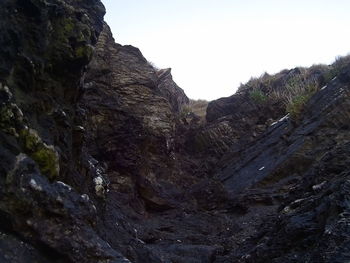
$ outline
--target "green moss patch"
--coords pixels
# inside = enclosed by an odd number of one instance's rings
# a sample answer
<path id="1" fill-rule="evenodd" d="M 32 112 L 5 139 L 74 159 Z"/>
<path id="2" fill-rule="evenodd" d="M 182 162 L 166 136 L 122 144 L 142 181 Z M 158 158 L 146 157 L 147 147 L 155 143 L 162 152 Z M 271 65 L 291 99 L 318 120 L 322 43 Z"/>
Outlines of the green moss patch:
<path id="1" fill-rule="evenodd" d="M 45 175 L 50 179 L 56 178 L 59 174 L 59 157 L 56 151 L 53 146 L 45 144 L 41 139 L 35 130 L 31 129 L 25 129 L 20 132 L 20 138 L 25 151 L 38 165 L 41 172 Z"/>

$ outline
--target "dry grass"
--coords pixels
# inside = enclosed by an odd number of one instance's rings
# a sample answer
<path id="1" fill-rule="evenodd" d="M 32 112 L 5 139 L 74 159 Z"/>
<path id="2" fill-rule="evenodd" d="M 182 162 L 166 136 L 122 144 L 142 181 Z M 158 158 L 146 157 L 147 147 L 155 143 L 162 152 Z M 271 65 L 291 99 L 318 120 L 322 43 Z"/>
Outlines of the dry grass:
<path id="1" fill-rule="evenodd" d="M 350 55 L 343 57 L 338 57 L 332 65 L 314 65 L 308 68 L 299 67 L 292 70 L 284 70 L 274 75 L 270 75 L 266 73 L 257 78 L 252 78 L 245 84 L 241 84 L 237 92 L 238 93 L 248 93 L 250 98 L 257 104 L 261 104 L 277 102 L 282 102 L 285 106 L 286 112 L 291 114 L 292 117 L 297 118 L 302 111 L 305 105 L 312 95 L 318 91 L 322 86 L 327 84 L 330 81 L 346 67 L 350 65 Z"/>
<path id="2" fill-rule="evenodd" d="M 205 100 L 194 100 L 190 99 L 190 101 L 188 105 L 183 107 L 181 114 L 182 117 L 187 119 L 188 118 L 193 118 L 193 114 L 199 118 L 199 123 L 205 123 L 206 117 L 206 110 L 209 102 Z"/>
<path id="3" fill-rule="evenodd" d="M 191 112 L 192 112 L 201 118 L 204 118 L 205 120 L 207 105 L 208 107 L 208 101 L 204 100 L 192 100 L 191 98 L 189 105 Z"/>
<path id="4" fill-rule="evenodd" d="M 308 76 L 304 74 L 300 74 L 302 75 L 297 75 L 289 79 L 278 89 L 274 89 L 269 95 L 270 99 L 274 100 L 281 101 L 285 104 L 290 103 L 294 98 L 298 96 L 307 94 L 314 93 L 320 88 L 321 83 L 317 78 L 312 76 Z"/>

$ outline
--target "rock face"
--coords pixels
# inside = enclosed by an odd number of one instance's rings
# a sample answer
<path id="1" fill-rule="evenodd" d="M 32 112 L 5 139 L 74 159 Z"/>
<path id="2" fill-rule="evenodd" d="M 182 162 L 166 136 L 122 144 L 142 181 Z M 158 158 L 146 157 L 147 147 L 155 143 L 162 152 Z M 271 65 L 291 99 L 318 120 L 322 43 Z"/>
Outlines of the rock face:
<path id="1" fill-rule="evenodd" d="M 1 173 L 0 186 L 1 240 L 1 261 L 7 262 L 127 262 L 127 260 L 104 241 L 97 232 L 96 206 L 81 192 L 89 182 L 89 173 L 94 173 L 93 169 L 84 165 L 81 153 L 82 145 L 79 145 L 79 128 L 78 109 L 75 104 L 81 92 L 84 68 L 92 57 L 93 49 L 103 25 L 104 8 L 100 1 L 91 0 L 82 2 L 78 1 L 5 0 L 0 3 L 1 28 L 0 43 L 0 124 L 0 139 Z"/>
<path id="2" fill-rule="evenodd" d="M 89 66 L 85 83 L 85 91 L 80 103 L 87 117 L 85 124 L 87 137 L 86 136 L 87 151 L 97 160 L 104 163 L 111 190 L 128 195 L 141 202 L 139 205 L 144 209 L 145 205 L 153 209 L 165 209 L 171 207 L 185 181 L 178 166 L 177 153 L 175 152 L 176 122 L 182 107 L 189 101 L 184 93 L 173 81 L 169 69 L 158 71 L 152 67 L 137 48 L 130 46 L 122 46 L 115 43 L 109 28 L 106 24 L 96 47 L 96 53 Z"/>
<path id="3" fill-rule="evenodd" d="M 170 68 L 166 69 L 164 69 L 157 71 L 159 89 L 163 95 L 170 103 L 172 107 L 173 112 L 180 113 L 182 112 L 183 106 L 189 104 L 189 100 L 182 89 L 173 81 Z"/>
<path id="4" fill-rule="evenodd" d="M 273 125 L 253 144 L 237 149 L 235 153 L 230 154 L 230 160 L 217 175 L 224 184 L 233 203 L 245 212 L 246 220 L 251 220 L 248 228 L 255 227 L 254 234 L 251 239 L 240 244 L 240 248 L 221 261 L 225 263 L 228 259 L 239 262 L 318 262 L 346 262 L 348 258 L 348 248 L 347 244 L 350 234 L 344 225 L 349 219 L 346 214 L 349 208 L 344 198 L 349 190 L 347 184 L 349 172 L 348 164 L 349 160 L 346 156 L 349 149 L 349 132 L 347 124 L 349 120 L 349 92 L 350 68 L 348 68 L 310 99 L 302 119 L 299 123 L 292 123 L 287 117 Z M 269 211 L 269 215 L 264 215 L 265 211 Z"/>
<path id="5" fill-rule="evenodd" d="M 329 68 L 297 69 L 283 72 L 259 84 L 259 90 L 242 89 L 235 95 L 208 103 L 207 123 L 195 121 L 186 111 L 189 100 L 173 80 L 170 69 L 156 70 L 135 47 L 116 44 L 108 27 L 103 21 L 104 8 L 100 1 L 40 0 L 3 0 L 0 4 L 0 212 L 0 262 L 133 262 L 137 263 L 264 262 L 349 262 L 350 132 L 350 63 L 342 62 L 341 70 L 333 71 L 331 79 L 324 77 Z M 301 81 L 310 92 L 310 84 L 323 85 L 322 89 L 312 90 L 312 97 L 304 102 L 297 118 L 285 116 L 285 104 L 281 99 L 265 104 L 265 94 L 285 94 L 290 86 Z"/>
<path id="6" fill-rule="evenodd" d="M 235 149 L 254 141 L 272 124 L 287 114 L 286 106 L 292 102 L 310 95 L 313 91 L 322 87 L 326 84 L 325 76 L 330 73 L 331 69 L 326 66 L 314 66 L 308 69 L 302 68 L 297 68 L 290 70 L 285 70 L 275 75 L 271 76 L 266 73 L 259 79 L 251 79 L 247 84 L 243 85 L 238 89 L 237 93 L 229 97 L 216 100 L 209 103 L 206 117 L 208 124 L 200 130 L 195 140 L 200 150 L 206 152 L 210 152 L 219 159 L 228 151 L 233 147 Z"/>

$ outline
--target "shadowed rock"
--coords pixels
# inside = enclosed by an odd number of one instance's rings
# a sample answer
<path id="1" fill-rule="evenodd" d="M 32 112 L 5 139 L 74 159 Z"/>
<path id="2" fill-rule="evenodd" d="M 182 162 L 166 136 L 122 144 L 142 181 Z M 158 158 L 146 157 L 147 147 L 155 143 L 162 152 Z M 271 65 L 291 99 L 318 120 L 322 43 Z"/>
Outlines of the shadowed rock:
<path id="1" fill-rule="evenodd" d="M 207 109 L 206 122 L 190 112 L 189 99 L 173 80 L 170 69 L 155 69 L 143 56 L 139 49 L 115 43 L 109 28 L 103 21 L 104 8 L 100 1 L 42 0 L 2 0 L 0 6 L 0 262 L 132 262 L 136 263 L 263 262 L 305 262 L 320 263 L 347 262 L 349 258 L 350 135 L 349 131 L 350 111 L 350 69 L 345 59 L 329 80 L 325 75 L 331 66 L 314 67 L 308 71 L 299 68 L 280 72 L 270 81 L 255 82 L 264 93 L 251 94 L 251 90 L 243 88 L 235 95 L 210 102 Z M 313 84 L 326 84 L 305 103 L 297 119 L 285 115 L 285 102 L 281 100 L 266 104 L 264 95 L 277 91 L 283 93 L 289 80 L 306 72 Z"/>

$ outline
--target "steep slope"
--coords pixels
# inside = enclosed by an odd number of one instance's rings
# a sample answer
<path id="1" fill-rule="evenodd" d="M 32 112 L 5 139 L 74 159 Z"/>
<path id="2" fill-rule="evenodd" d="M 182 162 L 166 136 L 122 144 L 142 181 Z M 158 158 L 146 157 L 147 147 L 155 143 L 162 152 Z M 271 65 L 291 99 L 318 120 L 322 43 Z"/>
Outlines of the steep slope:
<path id="1" fill-rule="evenodd" d="M 274 75 L 268 75 L 266 72 L 261 78 L 253 78 L 247 83 L 241 86 L 235 94 L 229 97 L 216 100 L 209 103 L 206 117 L 208 124 L 199 133 L 196 137 L 196 141 L 201 151 L 210 152 L 219 159 L 233 145 L 237 147 L 253 141 L 273 123 L 283 117 L 289 112 L 294 115 L 300 114 L 301 107 L 311 95 L 325 85 L 334 75 L 332 68 L 324 65 L 317 65 L 310 68 L 297 68 L 290 70 L 284 70 Z"/>
<path id="2" fill-rule="evenodd" d="M 350 138 L 349 127 L 350 66 L 309 100 L 301 120 L 294 124 L 289 118 L 285 118 L 274 124 L 253 143 L 244 147 L 238 148 L 226 158 L 225 167 L 217 173 L 228 192 L 233 206 L 240 209 L 244 214 L 241 218 L 247 223 L 247 227 L 242 232 L 250 232 L 249 239 L 241 242 L 231 255 L 217 262 L 225 262 L 229 260 L 240 262 L 306 262 L 345 262 L 349 259 L 348 254 L 348 245 L 350 234 L 345 225 L 349 219 L 347 213 L 349 208 L 346 196 L 349 190 L 347 184 L 349 172 L 348 165 L 350 160 L 348 156 Z"/>

